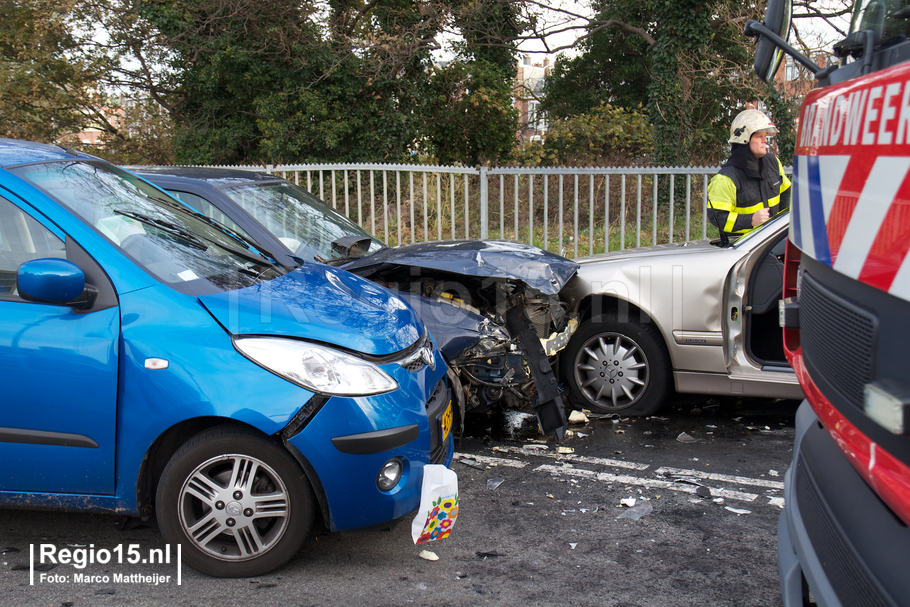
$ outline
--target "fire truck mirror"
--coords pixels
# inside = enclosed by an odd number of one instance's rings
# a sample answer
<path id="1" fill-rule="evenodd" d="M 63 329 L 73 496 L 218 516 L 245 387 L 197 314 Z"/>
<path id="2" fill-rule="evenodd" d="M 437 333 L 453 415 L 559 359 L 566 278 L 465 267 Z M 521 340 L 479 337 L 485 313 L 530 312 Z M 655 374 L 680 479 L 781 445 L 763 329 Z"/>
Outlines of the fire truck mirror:
<path id="1" fill-rule="evenodd" d="M 773 79 L 784 57 L 784 51 L 768 38 L 760 35 L 756 49 L 754 65 L 755 72 L 762 81 L 767 82 Z M 766 27 L 785 41 L 789 38 L 792 10 L 791 0 L 769 0 L 763 23 Z"/>

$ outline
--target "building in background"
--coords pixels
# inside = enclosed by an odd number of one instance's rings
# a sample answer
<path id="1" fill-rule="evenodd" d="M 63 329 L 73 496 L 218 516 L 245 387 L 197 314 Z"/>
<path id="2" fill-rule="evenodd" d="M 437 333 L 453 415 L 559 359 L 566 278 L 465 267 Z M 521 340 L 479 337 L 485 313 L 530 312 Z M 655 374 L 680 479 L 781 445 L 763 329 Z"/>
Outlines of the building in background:
<path id="1" fill-rule="evenodd" d="M 551 67 L 549 58 L 544 58 L 541 63 L 533 63 L 531 55 L 525 54 L 518 60 L 516 80 L 513 97 L 513 105 L 519 112 L 519 129 L 517 135 L 522 144 L 541 141 L 547 129 L 546 119 L 538 111 L 539 99 L 543 92 L 544 79 L 549 75 Z"/>

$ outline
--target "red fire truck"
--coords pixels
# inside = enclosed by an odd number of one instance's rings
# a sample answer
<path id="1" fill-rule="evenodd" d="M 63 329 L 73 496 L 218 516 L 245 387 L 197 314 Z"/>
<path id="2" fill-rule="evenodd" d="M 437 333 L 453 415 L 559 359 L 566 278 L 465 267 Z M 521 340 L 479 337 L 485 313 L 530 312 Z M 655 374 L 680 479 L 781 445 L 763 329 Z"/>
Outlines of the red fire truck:
<path id="1" fill-rule="evenodd" d="M 906 0 L 857 0 L 848 37 L 833 47 L 841 62 L 822 70 L 785 43 L 792 0 L 770 0 L 764 24 L 750 22 L 745 31 L 759 36 L 755 69 L 764 80 L 772 78 L 785 52 L 814 72 L 819 85 L 802 102 L 794 165 L 793 196 L 780 316 L 787 356 L 807 397 L 797 412 L 794 457 L 785 479 L 785 506 L 778 525 L 778 559 L 783 605 L 868 606 L 910 605 L 910 331 L 910 38 L 910 3 Z"/>

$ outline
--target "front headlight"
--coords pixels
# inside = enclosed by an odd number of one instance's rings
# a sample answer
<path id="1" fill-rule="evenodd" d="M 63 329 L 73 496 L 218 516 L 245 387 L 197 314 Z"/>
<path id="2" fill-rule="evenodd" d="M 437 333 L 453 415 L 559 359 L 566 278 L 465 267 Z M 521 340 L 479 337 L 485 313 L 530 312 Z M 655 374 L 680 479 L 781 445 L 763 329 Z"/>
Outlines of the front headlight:
<path id="1" fill-rule="evenodd" d="M 389 392 L 398 388 L 397 382 L 376 365 L 352 355 L 327 347 L 293 339 L 250 337 L 233 339 L 234 347 L 247 358 L 276 374 L 314 392 L 343 396 L 361 396 Z"/>

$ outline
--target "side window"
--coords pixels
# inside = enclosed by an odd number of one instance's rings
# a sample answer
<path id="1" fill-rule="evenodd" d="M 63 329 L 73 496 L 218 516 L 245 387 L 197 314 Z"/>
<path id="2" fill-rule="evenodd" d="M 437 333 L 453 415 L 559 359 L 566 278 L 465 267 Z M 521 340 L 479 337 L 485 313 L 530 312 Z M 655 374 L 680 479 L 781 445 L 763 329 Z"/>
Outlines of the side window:
<path id="1" fill-rule="evenodd" d="M 0 197 L 0 298 L 8 298 L 16 295 L 16 275 L 21 264 L 34 259 L 47 258 L 66 258 L 66 247 L 64 241 L 42 226 L 37 221 L 4 198 Z"/>

